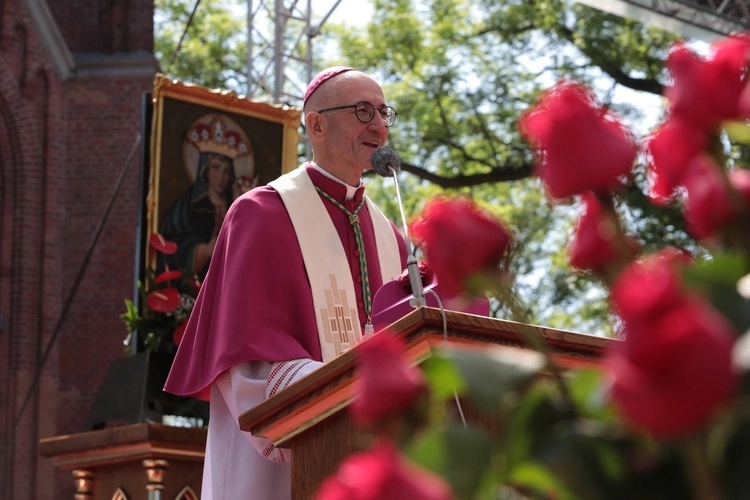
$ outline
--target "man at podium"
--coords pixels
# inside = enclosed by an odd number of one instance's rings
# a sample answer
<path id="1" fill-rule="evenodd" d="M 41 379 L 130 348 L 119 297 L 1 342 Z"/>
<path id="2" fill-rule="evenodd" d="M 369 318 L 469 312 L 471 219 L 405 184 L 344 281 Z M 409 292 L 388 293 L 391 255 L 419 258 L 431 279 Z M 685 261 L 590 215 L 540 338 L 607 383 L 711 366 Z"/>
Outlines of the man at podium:
<path id="1" fill-rule="evenodd" d="M 201 499 L 289 499 L 291 495 L 290 451 L 273 447 L 270 442 L 239 430 L 238 416 L 355 345 L 372 329 L 372 296 L 383 284 L 396 278 L 405 267 L 407 248 L 400 232 L 365 195 L 361 175 L 371 164 L 371 155 L 385 143 L 397 112 L 387 105 L 380 85 L 367 75 L 350 67 L 331 67 L 318 74 L 307 87 L 302 111 L 314 159 L 262 187 L 256 188 L 238 198 L 227 212 L 209 268 L 165 386 L 167 392 L 210 400 L 210 414 Z"/>

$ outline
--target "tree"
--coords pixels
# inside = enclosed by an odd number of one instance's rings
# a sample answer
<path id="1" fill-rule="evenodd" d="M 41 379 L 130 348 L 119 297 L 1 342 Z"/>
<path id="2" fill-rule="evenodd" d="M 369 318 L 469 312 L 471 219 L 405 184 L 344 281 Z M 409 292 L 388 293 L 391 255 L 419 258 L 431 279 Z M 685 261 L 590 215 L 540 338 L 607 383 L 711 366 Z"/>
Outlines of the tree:
<path id="1" fill-rule="evenodd" d="M 154 52 L 163 72 L 169 76 L 182 81 L 199 84 L 210 88 L 239 90 L 246 87 L 247 50 L 246 25 L 243 18 L 237 15 L 244 4 L 243 0 L 200 0 L 198 4 L 193 0 L 155 0 L 154 39 Z"/>
<path id="2" fill-rule="evenodd" d="M 659 113 L 647 115 L 638 100 L 656 102 L 667 79 L 663 63 L 674 35 L 567 0 L 481 0 L 374 0 L 374 15 L 364 29 L 328 24 L 320 42 L 338 47 L 338 53 L 315 62 L 318 69 L 331 64 L 350 64 L 380 77 L 390 102 L 400 113 L 388 141 L 402 159 L 404 203 L 407 214 L 417 213 L 425 199 L 441 192 L 468 193 L 508 221 L 517 231 L 517 245 L 524 248 L 514 263 L 519 279 L 517 289 L 528 305 L 528 321 L 558 327 L 611 335 L 603 289 L 590 277 L 573 273 L 566 263 L 565 246 L 578 207 L 553 213 L 533 176 L 534 162 L 529 147 L 519 138 L 517 119 L 537 99 L 541 91 L 559 79 L 574 78 L 591 86 L 601 100 L 644 133 L 655 123 Z M 209 86 L 239 89 L 242 41 L 221 24 L 218 0 L 203 0 L 187 36 L 172 72 L 179 78 Z M 642 193 L 645 179 L 642 168 L 620 200 L 621 210 L 636 215 L 627 219 L 637 222 L 646 247 L 667 241 L 696 248 L 683 229 L 677 206 L 667 224 L 656 218 Z M 389 186 L 373 180 L 371 192 L 394 220 L 401 220 Z M 167 19 L 187 22 L 186 0 L 157 0 L 158 11 Z M 157 57 L 164 58 L 176 45 L 177 31 L 157 22 Z M 241 33 L 238 23 L 230 19 L 232 28 Z M 234 44 L 225 47 L 224 39 Z"/>
<path id="3" fill-rule="evenodd" d="M 589 276 L 575 274 L 567 265 L 565 248 L 577 206 L 553 217 L 550 207 L 531 178 L 534 164 L 529 148 L 518 135 L 517 120 L 543 90 L 559 79 L 574 78 L 590 85 L 600 99 L 634 125 L 646 119 L 643 109 L 634 104 L 640 94 L 656 102 L 666 78 L 663 62 L 674 35 L 568 1 L 484 1 L 478 4 L 462 0 L 441 0 L 418 2 L 406 0 L 377 0 L 373 20 L 364 30 L 339 27 L 334 36 L 339 39 L 344 61 L 377 74 L 387 83 L 387 96 L 401 113 L 389 142 L 402 156 L 402 169 L 429 186 L 416 195 L 422 200 L 440 190 L 469 193 L 510 222 L 517 232 L 518 247 L 524 247 L 515 264 L 519 279 L 517 288 L 529 306 L 528 315 L 530 322 L 611 335 L 604 292 Z M 695 245 L 683 230 L 677 207 L 669 224 L 650 216 L 654 211 L 643 195 L 643 169 L 621 199 L 622 209 L 640 217 L 629 217 L 641 225 L 647 247 L 669 240 L 680 246 Z M 417 201 L 406 202 L 416 212 Z"/>

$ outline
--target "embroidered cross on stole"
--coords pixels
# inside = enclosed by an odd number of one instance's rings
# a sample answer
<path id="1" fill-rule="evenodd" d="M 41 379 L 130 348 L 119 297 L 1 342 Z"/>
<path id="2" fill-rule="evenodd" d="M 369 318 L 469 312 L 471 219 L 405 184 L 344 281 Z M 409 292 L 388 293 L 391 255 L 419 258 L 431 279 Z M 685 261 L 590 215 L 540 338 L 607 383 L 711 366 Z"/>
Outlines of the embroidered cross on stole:
<path id="1" fill-rule="evenodd" d="M 328 361 L 362 341 L 362 328 L 357 311 L 355 289 L 346 254 L 336 230 L 321 199 L 304 167 L 300 167 L 269 183 L 280 195 L 289 214 L 299 242 L 309 281 L 311 285 L 323 361 Z M 396 278 L 401 272 L 398 244 L 389 221 L 370 200 L 366 199 L 375 234 L 383 284 Z"/>

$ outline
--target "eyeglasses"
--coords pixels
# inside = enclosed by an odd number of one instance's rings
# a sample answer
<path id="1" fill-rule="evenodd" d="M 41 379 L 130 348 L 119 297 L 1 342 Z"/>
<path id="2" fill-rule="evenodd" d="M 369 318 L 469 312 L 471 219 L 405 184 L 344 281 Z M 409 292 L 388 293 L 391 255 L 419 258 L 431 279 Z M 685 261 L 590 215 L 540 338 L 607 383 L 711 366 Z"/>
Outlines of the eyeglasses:
<path id="1" fill-rule="evenodd" d="M 355 104 L 328 108 L 316 111 L 319 113 L 336 110 L 354 108 L 357 119 L 363 123 L 369 123 L 374 117 L 376 109 L 371 103 L 365 101 L 361 101 Z M 390 127 L 396 122 L 397 113 L 395 109 L 385 105 L 377 109 L 377 110 L 380 115 L 386 122 L 386 127 Z"/>

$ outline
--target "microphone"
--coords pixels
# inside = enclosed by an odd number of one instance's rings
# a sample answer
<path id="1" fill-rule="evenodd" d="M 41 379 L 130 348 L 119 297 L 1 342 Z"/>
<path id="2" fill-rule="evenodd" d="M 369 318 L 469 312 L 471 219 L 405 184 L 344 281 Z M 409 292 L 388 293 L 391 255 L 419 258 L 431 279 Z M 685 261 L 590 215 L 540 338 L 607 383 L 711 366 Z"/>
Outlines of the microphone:
<path id="1" fill-rule="evenodd" d="M 376 149 L 371 158 L 371 163 L 374 170 L 382 177 L 395 177 L 395 174 L 399 172 L 401 167 L 400 159 L 392 148 L 385 146 L 383 146 Z"/>
<path id="2" fill-rule="evenodd" d="M 376 173 L 383 177 L 393 177 L 396 194 L 401 217 L 405 241 L 408 255 L 407 260 L 407 269 L 413 296 L 409 304 L 414 308 L 426 305 L 422 282 L 419 270 L 418 263 L 413 250 L 410 239 L 398 183 L 397 174 L 400 171 L 401 165 L 400 159 L 393 149 L 387 146 L 382 146 L 375 151 L 371 158 L 371 164 Z"/>

